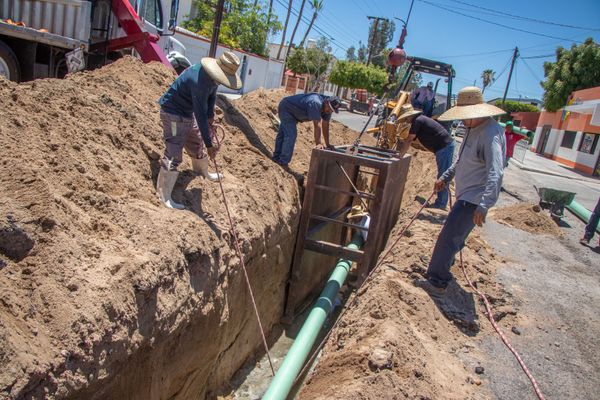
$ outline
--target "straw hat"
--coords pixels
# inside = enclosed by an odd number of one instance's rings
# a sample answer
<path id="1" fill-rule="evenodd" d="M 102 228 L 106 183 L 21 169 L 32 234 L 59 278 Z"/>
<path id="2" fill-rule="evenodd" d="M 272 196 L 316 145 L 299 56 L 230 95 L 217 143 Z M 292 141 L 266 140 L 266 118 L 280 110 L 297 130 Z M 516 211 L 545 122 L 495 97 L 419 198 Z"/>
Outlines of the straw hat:
<path id="1" fill-rule="evenodd" d="M 240 65 L 240 60 L 234 53 L 227 51 L 222 54 L 218 59 L 207 57 L 201 58 L 201 65 L 207 72 L 212 79 L 218 83 L 223 85 L 231 89 L 240 89 L 242 85 L 240 77 L 237 73 L 237 71 Z"/>
<path id="2" fill-rule="evenodd" d="M 405 119 L 409 117 L 418 115 L 422 113 L 422 111 L 420 110 L 415 110 L 411 104 L 405 104 L 401 106 L 400 112 L 398 117 L 397 120 L 400 120 Z"/>
<path id="3" fill-rule="evenodd" d="M 349 219 L 360 218 L 370 215 L 365 211 L 361 205 L 354 205 L 351 210 L 347 215 L 348 220 Z"/>
<path id="4" fill-rule="evenodd" d="M 438 118 L 438 121 L 465 120 L 495 116 L 505 114 L 505 111 L 493 105 L 484 102 L 481 90 L 477 87 L 473 86 L 463 88 L 459 91 L 456 105 L 445 112 Z"/>

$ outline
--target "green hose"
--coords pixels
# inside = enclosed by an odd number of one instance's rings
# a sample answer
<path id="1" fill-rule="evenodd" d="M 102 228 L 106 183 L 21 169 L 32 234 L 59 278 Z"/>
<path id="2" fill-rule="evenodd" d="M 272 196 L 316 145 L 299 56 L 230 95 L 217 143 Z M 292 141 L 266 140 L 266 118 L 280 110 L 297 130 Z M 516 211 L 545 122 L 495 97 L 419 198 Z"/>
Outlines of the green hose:
<path id="1" fill-rule="evenodd" d="M 327 317 L 331 312 L 338 293 L 345 281 L 352 265 L 351 261 L 341 258 L 340 257 L 324 288 L 298 333 L 282 364 L 278 370 L 262 400 L 285 400 L 294 384 L 296 378 L 302 369 L 303 365 L 309 354 Z M 362 235 L 356 232 L 347 248 L 357 250 L 363 245 Z"/>
<path id="2" fill-rule="evenodd" d="M 588 223 L 592 213 L 583 206 L 574 200 L 570 203 L 570 204 L 566 205 L 567 209 L 570 211 L 587 224 Z M 596 232 L 600 233 L 600 225 L 596 227 Z"/>

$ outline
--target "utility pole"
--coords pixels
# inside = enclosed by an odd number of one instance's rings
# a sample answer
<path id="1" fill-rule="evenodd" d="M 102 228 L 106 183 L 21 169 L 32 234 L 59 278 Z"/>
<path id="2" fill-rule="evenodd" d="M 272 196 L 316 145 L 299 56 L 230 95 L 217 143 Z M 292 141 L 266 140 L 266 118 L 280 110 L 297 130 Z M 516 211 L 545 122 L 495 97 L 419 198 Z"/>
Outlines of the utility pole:
<path id="1" fill-rule="evenodd" d="M 514 66 L 517 58 L 519 56 L 519 52 L 518 47 L 515 47 L 512 58 L 511 65 L 507 82 L 502 101 L 502 105 L 504 108 L 505 101 L 509 87 L 513 71 Z"/>
<path id="2" fill-rule="evenodd" d="M 374 25 L 373 33 L 373 37 L 369 46 L 369 51 L 366 65 L 368 66 L 370 63 L 372 56 L 373 50 L 377 36 L 378 30 L 378 25 L 380 20 L 387 20 L 386 18 L 369 16 L 367 18 L 370 20 L 375 20 Z"/>
<path id="3" fill-rule="evenodd" d="M 224 0 L 218 0 L 218 2 L 215 14 L 215 18 L 214 22 L 210 48 L 209 53 L 209 57 L 215 58 L 218 45 L 218 41 L 223 14 L 224 4 Z"/>

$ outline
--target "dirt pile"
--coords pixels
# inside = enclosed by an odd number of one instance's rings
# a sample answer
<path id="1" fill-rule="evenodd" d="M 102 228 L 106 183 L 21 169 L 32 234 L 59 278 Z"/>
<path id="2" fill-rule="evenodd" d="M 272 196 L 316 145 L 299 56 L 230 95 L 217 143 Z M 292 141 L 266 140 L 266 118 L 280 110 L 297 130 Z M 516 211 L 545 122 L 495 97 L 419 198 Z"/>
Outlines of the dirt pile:
<path id="1" fill-rule="evenodd" d="M 141 399 L 164 398 L 203 398 L 206 393 L 224 383 L 259 346 L 260 338 L 237 260 L 230 244 L 220 235 L 227 222 L 218 186 L 191 174 L 189 160 L 184 162 L 173 196 L 188 207 L 179 213 L 160 206 L 154 192 L 159 157 L 163 148 L 157 100 L 176 76 L 157 63 L 147 65 L 128 57 L 99 70 L 74 74 L 63 80 L 46 79 L 18 85 L 0 79 L 0 347 L 0 398 L 122 398 Z M 262 148 L 273 142 L 274 132 L 243 114 L 255 108 L 263 110 L 277 102 L 266 92 L 233 101 L 218 100 L 225 113 L 227 136 L 219 158 L 225 177 L 225 190 L 240 233 L 263 322 L 267 330 L 280 319 L 299 210 L 297 179 L 270 161 Z M 293 167 L 302 173 L 311 147 L 301 132 Z M 346 128 L 333 123 L 334 138 L 342 138 Z"/>
<path id="2" fill-rule="evenodd" d="M 488 398 L 489 391 L 474 372 L 479 355 L 473 344 L 473 337 L 492 330 L 486 321 L 479 320 L 483 309 L 475 295 L 471 293 L 457 265 L 452 268 L 459 285 L 451 286 L 451 304 L 456 311 L 443 310 L 422 290 L 414 286 L 412 281 L 425 273 L 434 244 L 446 214 L 438 210 L 426 210 L 415 222 L 365 288 L 360 291 L 355 305 L 350 308 L 330 337 L 317 366 L 301 392 L 300 399 L 355 399 L 360 392 L 360 399 L 477 399 Z M 464 254 L 465 264 L 472 278 L 489 296 L 500 319 L 515 313 L 501 287 L 494 282 L 494 265 L 497 261 L 486 244 L 475 231 L 468 241 Z M 429 196 L 435 175 L 435 160 L 431 154 L 413 150 L 413 160 L 408 178 L 401 217 L 391 236 L 390 244 L 420 204 L 413 199 L 421 200 Z"/>
<path id="3" fill-rule="evenodd" d="M 552 218 L 548 215 L 547 211 L 543 211 L 538 205 L 530 203 L 518 203 L 516 204 L 491 210 L 490 215 L 493 219 L 500 223 L 531 233 L 538 234 L 547 234 L 557 236 L 562 236 L 562 232 Z"/>

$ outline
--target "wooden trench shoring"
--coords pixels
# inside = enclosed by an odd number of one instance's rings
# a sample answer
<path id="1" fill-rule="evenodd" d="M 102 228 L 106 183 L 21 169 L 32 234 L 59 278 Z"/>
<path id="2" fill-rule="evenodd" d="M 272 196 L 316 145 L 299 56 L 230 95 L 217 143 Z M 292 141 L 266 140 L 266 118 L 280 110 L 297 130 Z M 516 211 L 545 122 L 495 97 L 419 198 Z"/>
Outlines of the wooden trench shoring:
<path id="1" fill-rule="evenodd" d="M 354 285 L 358 285 L 365 279 L 385 246 L 390 233 L 397 220 L 408 172 L 410 161 L 409 155 L 400 158 L 396 152 L 367 146 L 359 146 L 355 154 L 348 151 L 349 146 L 338 146 L 336 151 L 321 149 L 313 149 L 307 180 L 295 248 L 283 322 L 290 322 L 307 304 L 321 288 L 338 258 L 342 257 L 357 263 Z M 347 221 L 346 217 L 352 206 L 363 202 L 368 206 L 370 221 L 368 228 L 361 227 L 352 221 Z M 345 247 L 350 237 L 349 232 L 352 228 L 369 232 L 366 240 L 361 250 L 352 250 Z M 356 193 L 348 177 L 360 192 Z"/>

